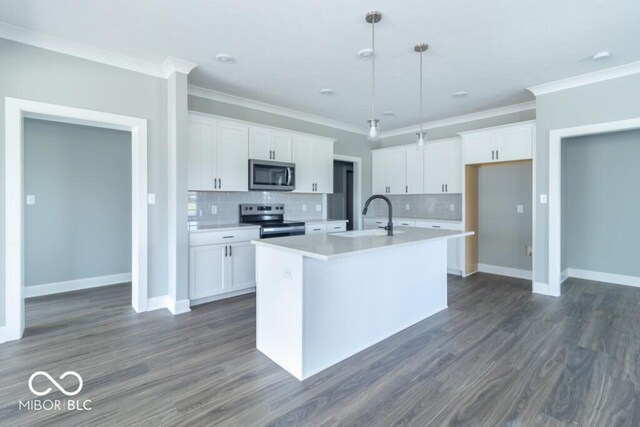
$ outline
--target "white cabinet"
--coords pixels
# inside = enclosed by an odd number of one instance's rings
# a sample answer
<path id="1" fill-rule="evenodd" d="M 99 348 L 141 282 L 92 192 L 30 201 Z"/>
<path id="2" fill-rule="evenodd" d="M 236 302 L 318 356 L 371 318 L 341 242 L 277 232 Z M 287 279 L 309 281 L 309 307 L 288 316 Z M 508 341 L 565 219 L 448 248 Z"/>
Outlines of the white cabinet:
<path id="1" fill-rule="evenodd" d="M 346 232 L 346 221 L 344 222 L 339 222 L 317 223 L 310 223 L 306 224 L 305 229 L 306 234 L 332 233 L 341 232 Z"/>
<path id="2" fill-rule="evenodd" d="M 333 193 L 333 141 L 325 140 L 302 135 L 295 135 L 293 139 L 293 159 L 296 166 L 295 188 L 294 192 L 303 193 Z"/>
<path id="3" fill-rule="evenodd" d="M 533 141 L 535 134 L 535 123 L 532 121 L 461 133 L 464 150 L 464 164 L 477 164 L 532 159 L 532 153 Z"/>
<path id="4" fill-rule="evenodd" d="M 461 142 L 459 138 L 453 138 L 430 142 L 426 144 L 424 163 L 424 178 L 423 191 L 428 194 L 451 193 L 462 193 L 462 182 L 463 168 L 461 154 Z"/>
<path id="5" fill-rule="evenodd" d="M 314 234 L 325 233 L 326 231 L 326 224 L 307 224 L 305 227 L 305 233 L 308 234 Z"/>
<path id="6" fill-rule="evenodd" d="M 464 262 L 463 245 L 463 238 L 456 238 L 447 240 L 447 265 L 449 273 L 462 274 Z M 462 223 L 455 223 L 421 220 L 416 220 L 416 227 L 439 229 L 461 231 L 463 229 Z"/>
<path id="7" fill-rule="evenodd" d="M 255 246 L 249 241 L 243 239 L 259 239 L 259 229 L 251 230 L 215 232 L 203 232 L 193 233 L 190 237 L 189 265 L 189 298 L 196 304 L 200 302 L 206 302 L 225 297 L 225 294 L 234 295 L 251 290 L 255 287 Z"/>
<path id="8" fill-rule="evenodd" d="M 405 188 L 407 194 L 422 194 L 424 191 L 424 150 L 420 149 L 415 145 L 405 147 L 405 163 L 406 167 L 405 174 L 406 179 Z"/>
<path id="9" fill-rule="evenodd" d="M 372 190 L 374 194 L 418 194 L 422 192 L 423 167 L 422 162 L 423 156 L 423 152 L 415 149 L 415 145 L 406 147 L 403 146 L 372 151 Z"/>
<path id="10" fill-rule="evenodd" d="M 342 222 L 340 223 L 327 223 L 326 226 L 326 232 L 328 233 L 345 232 L 347 231 L 346 226 L 346 222 Z"/>
<path id="11" fill-rule="evenodd" d="M 256 126 L 252 126 L 249 131 L 249 159 L 269 160 L 283 162 L 292 162 L 292 147 L 293 135 L 289 133 L 278 131 L 273 129 Z"/>
<path id="12" fill-rule="evenodd" d="M 231 122 L 227 122 L 199 115 L 193 115 L 189 116 L 188 135 L 188 189 L 198 191 L 248 191 L 248 126 Z"/>

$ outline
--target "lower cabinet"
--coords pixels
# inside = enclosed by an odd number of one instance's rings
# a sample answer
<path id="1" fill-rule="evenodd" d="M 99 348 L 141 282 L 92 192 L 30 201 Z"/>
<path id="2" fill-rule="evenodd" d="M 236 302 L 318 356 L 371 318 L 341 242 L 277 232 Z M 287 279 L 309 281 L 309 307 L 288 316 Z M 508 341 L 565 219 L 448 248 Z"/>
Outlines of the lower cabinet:
<path id="1" fill-rule="evenodd" d="M 189 298 L 193 304 L 202 303 L 224 298 L 226 294 L 233 296 L 253 289 L 256 285 L 255 270 L 255 247 L 249 240 L 224 242 L 226 238 L 232 241 L 235 236 L 227 232 L 221 233 L 198 234 L 197 239 L 191 239 L 198 244 L 190 246 L 189 257 Z M 252 238 L 258 239 L 260 234 L 257 230 Z"/>
<path id="2" fill-rule="evenodd" d="M 305 229 L 305 234 L 331 233 L 340 232 L 346 232 L 346 222 L 331 222 L 329 223 L 318 223 L 306 224 Z"/>

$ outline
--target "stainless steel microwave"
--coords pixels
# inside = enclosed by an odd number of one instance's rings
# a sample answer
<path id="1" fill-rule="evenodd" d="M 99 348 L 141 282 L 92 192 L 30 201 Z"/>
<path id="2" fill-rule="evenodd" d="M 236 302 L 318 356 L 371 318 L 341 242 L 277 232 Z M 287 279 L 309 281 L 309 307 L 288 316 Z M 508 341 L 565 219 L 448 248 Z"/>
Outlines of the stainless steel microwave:
<path id="1" fill-rule="evenodd" d="M 249 162 L 249 190 L 260 191 L 291 191 L 295 189 L 295 164 L 291 163 L 278 162 L 252 159 Z"/>

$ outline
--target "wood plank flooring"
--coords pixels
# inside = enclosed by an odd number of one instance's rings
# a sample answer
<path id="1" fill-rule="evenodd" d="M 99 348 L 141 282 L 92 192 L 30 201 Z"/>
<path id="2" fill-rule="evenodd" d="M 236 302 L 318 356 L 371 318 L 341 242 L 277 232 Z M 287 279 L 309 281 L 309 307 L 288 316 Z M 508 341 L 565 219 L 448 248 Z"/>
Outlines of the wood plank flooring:
<path id="1" fill-rule="evenodd" d="M 174 317 L 164 310 L 137 315 L 130 306 L 130 287 L 123 285 L 32 299 L 27 302 L 27 329 L 23 341 L 0 344 L 0 426 L 31 425 L 267 426 L 388 426 L 395 425 L 428 426 L 466 425 L 473 426 L 640 426 L 640 289 L 571 279 L 565 283 L 561 299 L 531 294 L 531 282 L 480 273 L 466 279 L 449 276 L 449 308 L 305 381 L 297 381 L 255 349 L 255 296 L 249 295 L 196 307 L 191 313 Z M 34 398 L 26 385 L 30 374 L 41 369 L 56 377 L 68 370 L 77 371 L 84 378 L 84 389 L 72 399 L 92 399 L 92 411 L 30 411 L 19 409 L 18 402 Z M 56 389 L 42 400 L 67 398 Z M 71 378 L 60 380 L 61 385 L 76 388 Z M 44 380 L 35 383 L 42 389 L 50 385 Z"/>

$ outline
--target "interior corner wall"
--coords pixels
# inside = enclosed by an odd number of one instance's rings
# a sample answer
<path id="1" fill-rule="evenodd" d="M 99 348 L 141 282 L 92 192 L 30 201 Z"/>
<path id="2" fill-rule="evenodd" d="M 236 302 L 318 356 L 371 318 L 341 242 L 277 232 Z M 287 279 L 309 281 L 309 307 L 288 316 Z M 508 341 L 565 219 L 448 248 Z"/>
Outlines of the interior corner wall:
<path id="1" fill-rule="evenodd" d="M 536 150 L 536 201 L 540 194 L 549 194 L 549 132 L 552 130 L 636 118 L 640 118 L 640 103 L 637 98 L 640 93 L 640 73 L 538 96 L 536 102 L 537 145 Z M 535 263 L 533 267 L 534 282 L 548 283 L 549 279 L 548 267 L 549 263 L 548 247 L 549 243 L 549 204 L 536 204 L 536 234 L 534 238 Z"/>
<path id="2" fill-rule="evenodd" d="M 574 269 L 636 277 L 640 277 L 640 267 L 636 245 L 640 238 L 640 229 L 637 225 L 640 217 L 640 199 L 638 195 L 640 147 L 640 130 L 633 130 L 563 139 L 562 146 L 562 230 L 563 268 Z"/>
<path id="3" fill-rule="evenodd" d="M 0 38 L 0 241 L 5 242 L 5 172 L 4 168 L 5 126 L 5 96 L 143 118 L 148 121 L 148 188 L 150 193 L 155 193 L 159 204 L 149 207 L 148 228 L 149 249 L 148 298 L 167 294 L 167 218 L 166 209 L 167 191 L 166 170 L 167 166 L 166 121 L 167 89 L 166 80 L 11 41 Z M 0 286 L 0 325 L 4 325 L 4 286 Z M 0 248 L 0 276 L 5 277 L 4 244 Z"/>
<path id="4" fill-rule="evenodd" d="M 188 104 L 189 110 L 224 117 L 240 120 L 306 133 L 337 139 L 334 145 L 334 153 L 349 156 L 357 157 L 362 159 L 362 199 L 366 200 L 371 194 L 371 148 L 364 135 L 346 131 L 314 123 L 256 110 L 190 95 Z"/>

